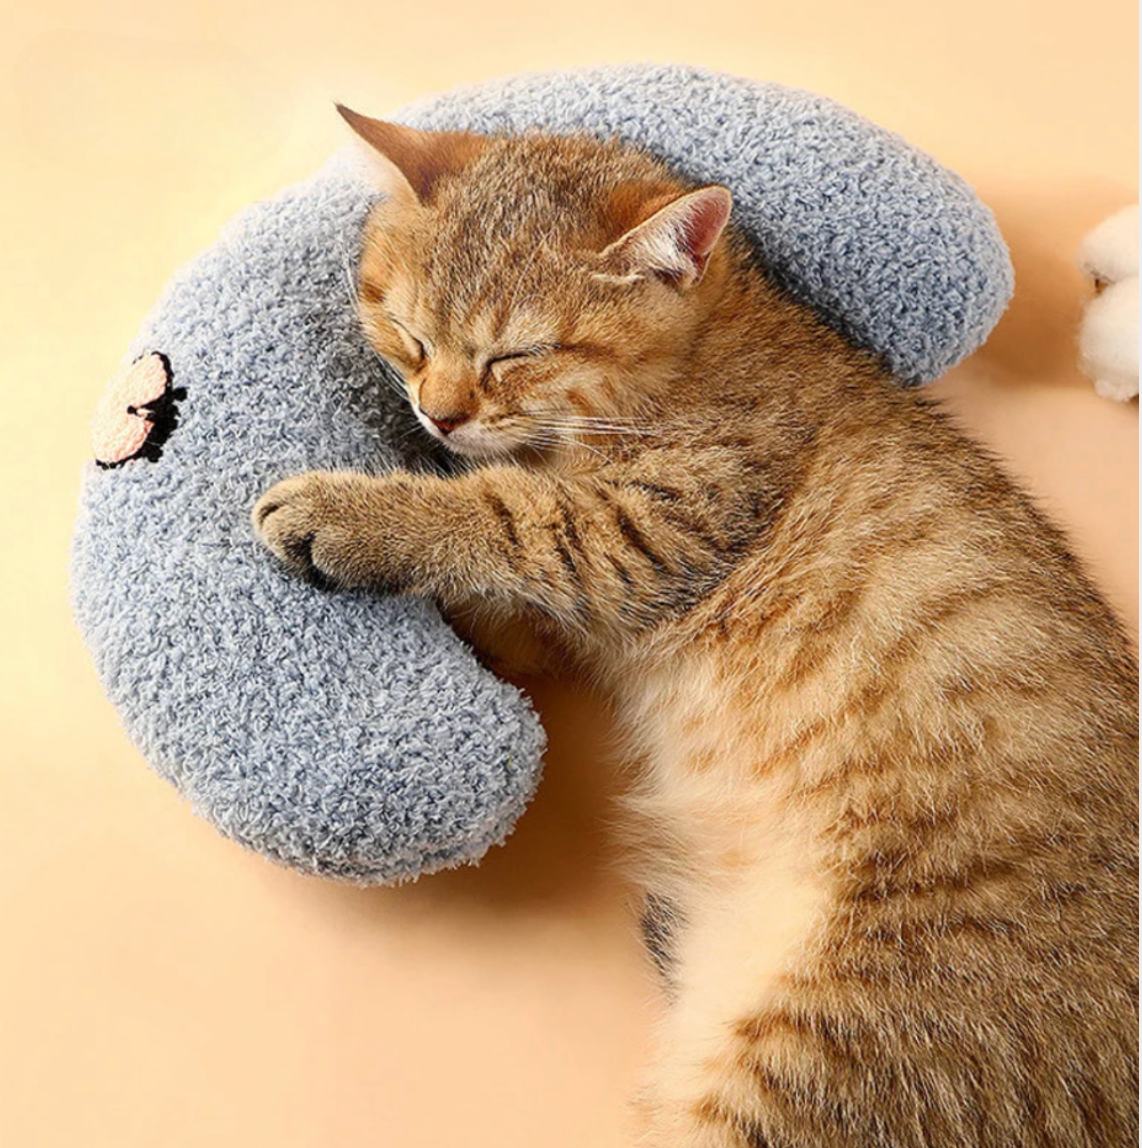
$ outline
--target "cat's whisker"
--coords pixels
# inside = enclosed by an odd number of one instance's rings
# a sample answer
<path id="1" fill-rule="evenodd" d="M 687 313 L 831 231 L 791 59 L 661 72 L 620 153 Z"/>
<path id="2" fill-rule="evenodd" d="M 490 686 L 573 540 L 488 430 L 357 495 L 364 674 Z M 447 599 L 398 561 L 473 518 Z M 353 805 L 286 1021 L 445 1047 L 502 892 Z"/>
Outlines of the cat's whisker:
<path id="1" fill-rule="evenodd" d="M 517 445 L 535 447 L 543 449 L 554 449 L 566 445 L 566 440 L 560 436 L 542 429 L 528 427 L 509 432 Z"/>
<path id="2" fill-rule="evenodd" d="M 544 421 L 541 425 L 563 434 L 576 436 L 581 435 L 619 437 L 630 435 L 637 437 L 653 437 L 655 433 L 648 429 L 619 426 L 610 426 L 603 424 L 590 424 L 584 425 L 571 422 L 560 422 Z"/>
<path id="3" fill-rule="evenodd" d="M 547 421 L 570 426 L 604 426 L 609 428 L 652 433 L 645 421 L 619 416 L 598 416 L 551 412 L 547 414 L 538 414 L 533 417 Z"/>
<path id="4" fill-rule="evenodd" d="M 541 435 L 547 435 L 555 443 L 562 446 L 580 447 L 591 452 L 601 459 L 606 459 L 605 453 L 597 448 L 579 438 L 575 433 L 564 428 L 539 424 L 534 424 L 534 433 L 537 437 Z"/>
<path id="5" fill-rule="evenodd" d="M 560 425 L 553 428 L 566 433 L 616 437 L 630 436 L 639 437 L 652 437 L 652 432 L 646 432 L 624 428 L 617 428 L 565 425 Z"/>

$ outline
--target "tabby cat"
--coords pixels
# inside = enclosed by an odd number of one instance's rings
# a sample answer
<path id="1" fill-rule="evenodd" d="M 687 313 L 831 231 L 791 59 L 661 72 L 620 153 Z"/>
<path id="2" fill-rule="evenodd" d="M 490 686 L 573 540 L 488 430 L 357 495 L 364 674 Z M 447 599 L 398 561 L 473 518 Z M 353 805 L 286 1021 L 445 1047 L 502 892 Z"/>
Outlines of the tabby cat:
<path id="1" fill-rule="evenodd" d="M 533 665 L 556 658 L 609 693 L 642 780 L 636 802 L 656 846 L 645 876 L 668 956 L 671 1000 L 636 1109 L 640 1143 L 660 1148 L 1120 1148 L 1137 1143 L 1136 867 L 1137 669 L 1129 641 L 1057 531 L 979 446 L 771 282 L 733 222 L 726 188 L 686 184 L 653 158 L 621 143 L 539 134 L 493 138 L 417 131 L 342 112 L 373 152 L 386 195 L 368 219 L 359 276 L 359 305 L 369 342 L 403 375 L 415 414 L 433 437 L 473 462 L 453 476 L 309 473 L 276 484 L 254 508 L 262 540 L 292 568 L 329 584 L 435 597 L 494 656 Z"/>

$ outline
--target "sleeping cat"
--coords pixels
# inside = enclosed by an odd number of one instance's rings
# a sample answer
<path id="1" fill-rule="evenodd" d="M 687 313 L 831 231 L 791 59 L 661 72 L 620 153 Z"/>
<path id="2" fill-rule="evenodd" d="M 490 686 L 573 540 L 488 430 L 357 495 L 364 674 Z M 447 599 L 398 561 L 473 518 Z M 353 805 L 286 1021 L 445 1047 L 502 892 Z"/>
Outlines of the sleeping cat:
<path id="1" fill-rule="evenodd" d="M 642 782 L 637 802 L 656 847 L 646 878 L 653 904 L 665 908 L 671 999 L 638 1105 L 641 1142 L 659 1148 L 1020 1148 L 1118 1148 L 1137 1143 L 1136 876 L 1137 669 L 1127 639 L 1060 536 L 984 452 L 926 401 L 893 385 L 881 367 L 772 285 L 730 220 L 730 192 L 683 183 L 652 157 L 615 142 L 537 135 L 497 138 L 415 131 L 343 112 L 372 148 L 386 193 L 367 224 L 358 288 L 368 340 L 400 373 L 424 429 L 473 464 L 455 477 L 318 473 L 291 478 L 267 491 L 253 513 L 260 536 L 288 565 L 321 582 L 434 597 L 496 657 L 571 667 L 610 693 Z"/>

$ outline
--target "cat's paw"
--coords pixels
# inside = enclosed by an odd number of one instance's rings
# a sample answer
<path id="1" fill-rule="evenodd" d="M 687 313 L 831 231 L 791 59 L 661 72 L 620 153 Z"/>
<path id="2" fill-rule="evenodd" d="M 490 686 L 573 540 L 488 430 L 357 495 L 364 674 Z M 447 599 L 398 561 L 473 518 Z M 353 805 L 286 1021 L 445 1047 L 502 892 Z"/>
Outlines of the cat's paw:
<path id="1" fill-rule="evenodd" d="M 262 542 L 290 569 L 322 588 L 366 586 L 393 591 L 403 590 L 403 573 L 397 569 L 395 547 L 385 539 L 385 481 L 351 473 L 311 472 L 278 482 L 259 499 L 252 512 L 253 525 Z"/>
<path id="2" fill-rule="evenodd" d="M 336 584 L 335 579 L 316 565 L 312 549 L 319 533 L 338 523 L 338 500 L 334 476 L 313 472 L 280 481 L 263 494 L 253 509 L 252 518 L 255 529 L 263 543 L 290 569 L 318 585 L 328 587 Z"/>

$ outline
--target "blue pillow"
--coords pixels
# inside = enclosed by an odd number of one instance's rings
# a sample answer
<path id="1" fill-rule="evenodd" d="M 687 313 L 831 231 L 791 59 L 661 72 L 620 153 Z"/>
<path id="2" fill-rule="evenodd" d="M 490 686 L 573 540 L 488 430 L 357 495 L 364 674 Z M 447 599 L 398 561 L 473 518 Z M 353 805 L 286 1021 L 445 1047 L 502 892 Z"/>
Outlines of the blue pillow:
<path id="1" fill-rule="evenodd" d="M 74 605 L 103 683 L 140 751 L 225 835 L 295 868 L 362 883 L 398 881 L 478 858 L 507 835 L 537 785 L 545 735 L 527 699 L 481 666 L 428 602 L 351 592 L 325 594 L 286 573 L 253 537 L 248 513 L 257 496 L 277 479 L 310 469 L 442 465 L 399 393 L 394 372 L 368 348 L 356 321 L 351 288 L 361 229 L 373 193 L 344 152 L 306 182 L 241 213 L 214 245 L 179 273 L 149 316 L 102 401 L 96 424 L 96 458 L 85 474 L 73 555 Z M 1013 289 L 1009 257 L 991 215 L 962 180 L 902 140 L 821 96 L 681 66 L 625 66 L 513 78 L 422 100 L 391 118 L 416 127 L 498 132 L 535 127 L 618 136 L 643 145 L 695 181 L 725 183 L 735 195 L 735 214 L 776 278 L 855 343 L 880 355 L 903 386 L 930 380 L 983 343 Z"/>

